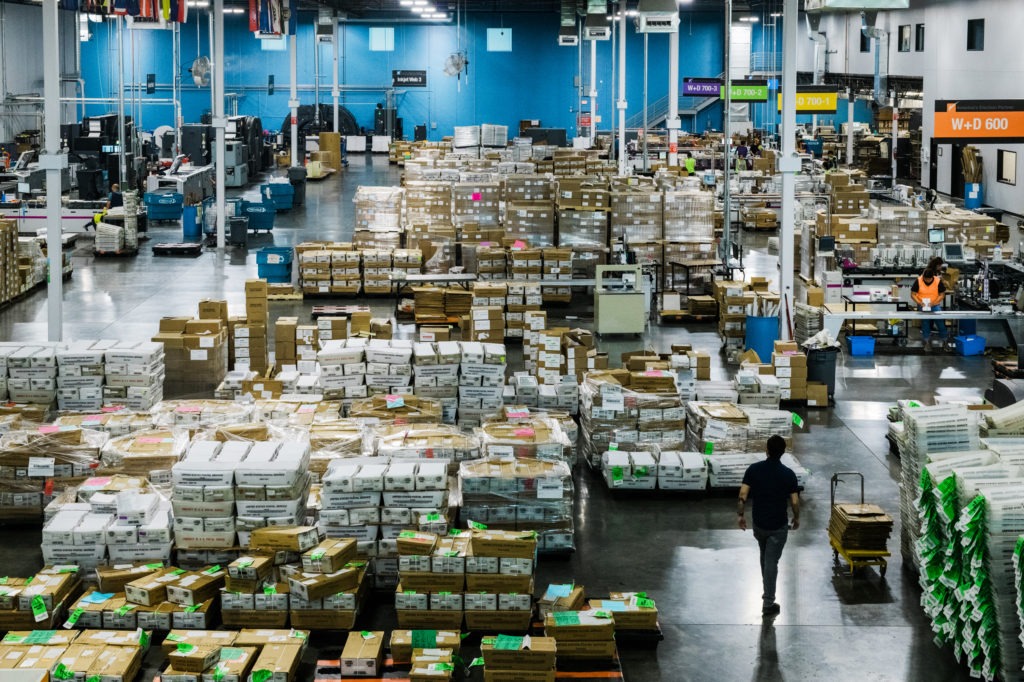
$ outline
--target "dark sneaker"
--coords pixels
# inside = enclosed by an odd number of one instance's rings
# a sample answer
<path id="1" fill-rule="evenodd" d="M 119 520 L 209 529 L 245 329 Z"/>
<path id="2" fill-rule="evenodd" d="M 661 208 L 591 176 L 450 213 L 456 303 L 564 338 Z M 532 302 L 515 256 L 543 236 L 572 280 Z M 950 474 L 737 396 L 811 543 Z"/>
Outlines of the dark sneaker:
<path id="1" fill-rule="evenodd" d="M 777 615 L 780 613 L 781 609 L 779 603 L 773 603 L 769 605 L 762 608 L 762 616 L 767 617 Z"/>

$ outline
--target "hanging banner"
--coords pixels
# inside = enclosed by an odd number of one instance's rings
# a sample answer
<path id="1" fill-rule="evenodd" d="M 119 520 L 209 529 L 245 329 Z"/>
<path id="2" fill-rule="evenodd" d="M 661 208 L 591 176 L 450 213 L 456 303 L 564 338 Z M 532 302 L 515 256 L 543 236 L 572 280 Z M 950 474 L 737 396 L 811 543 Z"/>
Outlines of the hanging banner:
<path id="1" fill-rule="evenodd" d="M 935 102 L 933 140 L 941 143 L 971 141 L 984 142 L 1024 142 L 1024 100 L 963 100 L 957 101 L 939 100 Z"/>
<path id="2" fill-rule="evenodd" d="M 834 86 L 810 85 L 797 85 L 796 110 L 798 114 L 835 114 L 838 106 L 838 89 Z M 777 97 L 778 111 L 782 111 L 782 92 L 780 91 Z"/>
<path id="3" fill-rule="evenodd" d="M 688 77 L 683 79 L 682 88 L 682 95 L 687 96 L 697 96 L 714 97 L 720 95 L 722 84 L 721 80 L 716 78 L 694 78 Z"/>
<path id="4" fill-rule="evenodd" d="M 424 70 L 392 70 L 392 79 L 393 87 L 427 87 L 427 72 Z"/>
<path id="5" fill-rule="evenodd" d="M 733 80 L 731 83 L 731 98 L 734 103 L 742 103 L 767 102 L 769 94 L 768 85 L 766 80 Z M 720 89 L 720 98 L 725 99 L 725 90 L 723 85 Z"/>

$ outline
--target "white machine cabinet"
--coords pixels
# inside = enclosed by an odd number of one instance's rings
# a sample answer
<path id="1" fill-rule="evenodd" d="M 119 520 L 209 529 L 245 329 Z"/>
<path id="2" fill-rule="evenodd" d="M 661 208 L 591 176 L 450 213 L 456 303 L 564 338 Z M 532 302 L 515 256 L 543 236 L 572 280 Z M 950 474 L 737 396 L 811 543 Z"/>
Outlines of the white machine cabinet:
<path id="1" fill-rule="evenodd" d="M 594 297 L 595 331 L 598 335 L 610 334 L 643 334 L 647 318 L 642 277 L 642 267 L 638 265 L 598 265 L 596 272 L 596 281 Z"/>

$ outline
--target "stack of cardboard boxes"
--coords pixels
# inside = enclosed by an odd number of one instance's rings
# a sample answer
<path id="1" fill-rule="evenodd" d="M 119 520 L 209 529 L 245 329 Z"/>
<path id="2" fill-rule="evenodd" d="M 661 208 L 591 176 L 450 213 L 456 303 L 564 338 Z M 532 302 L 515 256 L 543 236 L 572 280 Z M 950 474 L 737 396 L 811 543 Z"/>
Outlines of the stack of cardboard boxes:
<path id="1" fill-rule="evenodd" d="M 459 381 L 458 420 L 460 426 L 473 426 L 479 424 L 483 416 L 491 414 L 502 406 L 507 366 L 506 348 L 499 335 L 497 343 L 485 343 L 470 341 L 460 342 L 461 354 Z"/>
<path id="2" fill-rule="evenodd" d="M 570 551 L 574 546 L 573 503 L 573 488 L 571 468 L 568 464 L 552 460 L 518 459 L 499 458 L 467 462 L 461 464 L 459 478 L 463 499 L 462 516 L 495 529 L 518 530 L 537 530 L 538 548 L 547 551 Z"/>
<path id="3" fill-rule="evenodd" d="M 541 278 L 545 280 L 571 280 L 573 276 L 573 261 L 574 255 L 572 249 L 562 248 L 546 248 L 541 250 L 542 260 L 542 273 Z M 543 303 L 571 303 L 572 289 L 568 286 L 547 286 L 542 288 L 542 297 Z"/>
<path id="4" fill-rule="evenodd" d="M 0 304 L 9 301 L 22 293 L 18 265 L 18 230 L 16 221 L 6 220 L 0 220 Z"/>
<path id="5" fill-rule="evenodd" d="M 505 280 L 507 277 L 507 253 L 505 249 L 498 247 L 482 245 L 476 248 L 477 265 L 476 269 L 479 280 Z"/>
<path id="6" fill-rule="evenodd" d="M 772 356 L 772 367 L 780 389 L 780 400 L 804 400 L 808 399 L 807 384 L 808 369 L 806 354 L 795 342 L 775 341 Z"/>
<path id="7" fill-rule="evenodd" d="M 529 243 L 537 247 L 554 246 L 555 242 L 555 216 L 554 209 L 550 202 L 524 201 L 515 201 L 506 203 L 505 232 L 508 237 Z"/>
<path id="8" fill-rule="evenodd" d="M 496 182 L 461 182 L 455 184 L 453 188 L 453 206 L 452 221 L 457 227 L 469 222 L 484 227 L 496 227 L 499 223 L 499 210 L 501 198 L 501 186 Z"/>
<path id="9" fill-rule="evenodd" d="M 723 338 L 727 355 L 731 357 L 735 352 L 742 351 L 745 341 L 747 316 L 755 313 L 756 296 L 750 290 L 750 285 L 741 281 L 716 280 L 714 284 L 714 297 L 717 304 L 719 313 L 718 326 L 719 333 Z"/>
<path id="10" fill-rule="evenodd" d="M 213 391 L 223 380 L 228 370 L 228 326 L 224 319 L 193 319 L 181 317 L 166 317 L 161 320 L 158 334 L 152 338 L 153 342 L 163 344 L 166 367 L 166 381 L 175 391 L 190 392 L 205 387 Z M 267 303 L 264 298 L 264 311 Z"/>
<path id="11" fill-rule="evenodd" d="M 356 216 L 353 242 L 363 248 L 397 248 L 400 244 L 403 227 L 403 189 L 396 187 L 378 187 L 362 186 L 357 188 L 354 198 Z"/>
<path id="12" fill-rule="evenodd" d="M 413 392 L 416 396 L 439 400 L 442 410 L 442 422 L 455 423 L 458 406 L 459 373 L 461 361 L 461 347 L 458 342 L 441 341 L 437 343 L 419 342 L 413 346 Z"/>
<path id="13" fill-rule="evenodd" d="M 412 181 L 405 184 L 405 224 L 418 223 L 429 225 L 450 225 L 452 221 L 452 184 L 444 182 Z"/>
<path id="14" fill-rule="evenodd" d="M 507 206 L 510 202 L 551 202 L 554 198 L 554 185 L 550 176 L 542 174 L 524 175 L 516 174 L 503 178 L 503 193 L 502 197 Z"/>
<path id="15" fill-rule="evenodd" d="M 486 632 L 525 632 L 529 631 L 533 610 L 534 577 L 538 549 L 537 532 L 530 530 L 498 530 L 478 527 L 470 532 L 469 548 L 464 561 L 466 575 L 465 615 L 467 629 Z"/>
<path id="16" fill-rule="evenodd" d="M 481 651 L 484 662 L 484 682 L 554 682 L 557 642 L 551 637 L 522 637 L 506 635 L 499 635 L 495 637 L 484 637 L 481 643 Z"/>
<path id="17" fill-rule="evenodd" d="M 353 626 L 369 592 L 370 583 L 367 577 L 367 562 L 357 559 L 356 540 L 349 538 L 326 539 L 316 547 L 305 552 L 302 556 L 301 566 L 282 567 L 282 575 L 287 575 L 290 594 L 291 621 L 292 627 L 306 627 L 312 629 L 349 629 Z"/>
<path id="18" fill-rule="evenodd" d="M 129 682 L 138 674 L 147 645 L 139 644 L 139 636 L 133 636 L 134 642 L 121 639 L 106 631 L 89 631 L 68 640 L 69 633 L 41 634 L 37 632 L 8 633 L 12 643 L 0 644 L 0 667 L 14 679 L 16 670 L 37 671 L 42 668 L 52 671 L 52 676 L 44 679 L 64 680 L 73 679 L 100 679 L 112 682 Z"/>
<path id="19" fill-rule="evenodd" d="M 238 632 L 177 630 L 169 633 L 161 648 L 168 661 L 168 665 L 161 674 L 161 680 L 173 682 L 250 682 L 257 679 L 275 682 L 295 682 L 309 632 L 298 630 L 276 630 L 244 629 Z"/>
<path id="20" fill-rule="evenodd" d="M 663 238 L 664 226 L 662 193 L 652 186 L 624 186 L 616 189 L 610 193 L 610 238 L 612 243 L 621 243 L 624 239 L 629 242 L 657 242 Z"/>
<path id="21" fill-rule="evenodd" d="M 602 660 L 613 660 L 616 656 L 615 627 L 615 613 L 606 610 L 596 611 L 558 611 L 546 614 L 544 621 L 544 635 L 556 641 L 557 656 L 560 661 L 567 661 L 573 659 Z"/>
<path id="22" fill-rule="evenodd" d="M 462 625 L 466 584 L 466 558 L 469 553 L 469 532 L 464 536 L 439 538 L 436 533 L 422 531 L 407 530 L 399 532 L 396 542 L 398 557 L 398 584 L 394 595 L 399 628 L 460 630 Z"/>
<path id="23" fill-rule="evenodd" d="M 391 658 L 396 665 L 406 665 L 411 663 L 414 651 L 442 649 L 457 655 L 460 651 L 462 639 L 458 630 L 396 630 L 392 631 L 390 641 Z"/>
<path id="24" fill-rule="evenodd" d="M 34 575 L 26 578 L 9 577 L 0 599 L 0 630 L 31 630 L 35 628 L 53 629 L 60 624 L 69 604 L 73 603 L 82 592 L 82 578 L 77 567 L 46 566 Z"/>

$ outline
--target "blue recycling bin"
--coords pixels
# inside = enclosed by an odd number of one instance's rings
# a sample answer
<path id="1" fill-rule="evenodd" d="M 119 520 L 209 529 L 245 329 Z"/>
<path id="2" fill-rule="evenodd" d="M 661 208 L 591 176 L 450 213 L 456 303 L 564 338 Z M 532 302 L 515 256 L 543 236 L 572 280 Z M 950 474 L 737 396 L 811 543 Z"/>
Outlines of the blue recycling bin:
<path id="1" fill-rule="evenodd" d="M 748 315 L 746 319 L 745 342 L 745 350 L 753 349 L 759 357 L 761 363 L 769 363 L 774 347 L 774 342 L 779 339 L 779 319 L 775 316 L 768 317 Z"/>
<path id="2" fill-rule="evenodd" d="M 200 242 L 202 239 L 202 230 L 198 218 L 198 206 L 193 205 L 191 206 L 184 206 L 182 212 L 182 218 L 183 240 L 186 242 Z"/>
<path id="3" fill-rule="evenodd" d="M 983 183 L 965 183 L 964 188 L 964 208 L 973 210 L 981 207 L 983 203 Z"/>

